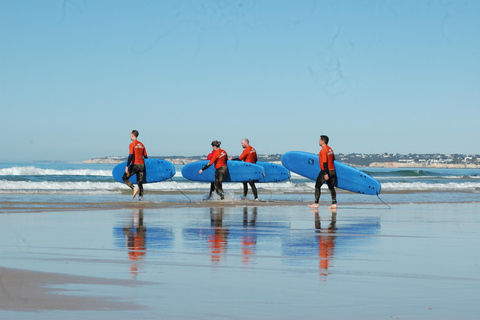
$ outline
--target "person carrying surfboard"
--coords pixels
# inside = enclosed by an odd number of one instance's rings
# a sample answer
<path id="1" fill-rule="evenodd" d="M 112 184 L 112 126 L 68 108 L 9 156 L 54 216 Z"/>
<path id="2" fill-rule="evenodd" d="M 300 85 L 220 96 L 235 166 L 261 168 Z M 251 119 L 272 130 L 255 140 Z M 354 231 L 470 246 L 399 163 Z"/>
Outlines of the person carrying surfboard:
<path id="1" fill-rule="evenodd" d="M 148 158 L 145 146 L 141 142 L 137 140 L 139 133 L 137 130 L 132 130 L 130 137 L 132 141 L 129 146 L 129 155 L 126 166 L 125 172 L 122 178 L 122 181 L 133 190 L 133 199 L 139 194 L 141 201 L 143 196 L 143 180 L 145 169 L 145 164 L 144 159 Z M 138 188 L 137 189 L 129 179 L 129 178 L 135 174 L 136 174 Z"/>
<path id="2" fill-rule="evenodd" d="M 207 169 L 212 165 L 215 164 L 215 190 L 217 194 L 221 197 L 221 200 L 224 200 L 224 194 L 222 186 L 222 183 L 225 177 L 228 173 L 228 169 L 227 164 L 228 157 L 226 151 L 220 148 L 221 142 L 216 140 L 211 143 L 214 153 L 209 163 L 202 168 L 199 172 L 200 174 Z"/>
<path id="3" fill-rule="evenodd" d="M 229 158 L 229 160 L 237 160 L 244 161 L 250 163 L 256 163 L 258 159 L 256 151 L 249 143 L 249 139 L 244 138 L 241 142 L 241 144 L 244 149 L 241 155 L 237 158 Z M 243 197 L 245 198 L 247 197 L 248 189 L 248 184 L 250 185 L 255 201 L 258 201 L 258 193 L 254 181 L 250 181 L 246 182 L 243 182 Z"/>
<path id="4" fill-rule="evenodd" d="M 325 135 L 321 135 L 319 142 L 319 144 L 322 148 L 319 153 L 319 164 L 321 170 L 317 178 L 315 186 L 315 199 L 314 204 L 308 206 L 314 208 L 318 208 L 318 205 L 321 193 L 321 186 L 326 182 L 330 192 L 332 200 L 332 205 L 328 208 L 332 209 L 336 209 L 337 207 L 335 184 L 336 175 L 334 163 L 335 158 L 333 150 L 328 146 L 329 138 Z"/>

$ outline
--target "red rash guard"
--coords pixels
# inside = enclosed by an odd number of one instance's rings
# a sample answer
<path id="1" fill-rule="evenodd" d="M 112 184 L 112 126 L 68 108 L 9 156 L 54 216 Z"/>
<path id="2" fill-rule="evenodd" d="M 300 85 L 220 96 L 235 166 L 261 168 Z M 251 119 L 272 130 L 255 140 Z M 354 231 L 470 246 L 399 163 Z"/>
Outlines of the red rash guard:
<path id="1" fill-rule="evenodd" d="M 144 164 L 144 157 L 147 157 L 147 153 L 145 147 L 140 141 L 136 140 L 130 143 L 129 148 L 129 154 L 133 156 L 132 160 L 132 164 Z"/>
<path id="2" fill-rule="evenodd" d="M 217 169 L 224 166 L 227 166 L 227 161 L 228 159 L 226 151 L 219 148 L 216 151 L 213 155 L 208 165 L 209 166 L 215 163 L 215 169 Z"/>
<path id="3" fill-rule="evenodd" d="M 239 157 L 239 161 L 240 160 L 250 163 L 256 163 L 257 161 L 257 154 L 255 149 L 251 146 L 247 146 Z"/>
<path id="4" fill-rule="evenodd" d="M 334 163 L 335 158 L 333 150 L 327 145 L 324 145 L 320 151 L 319 154 L 319 161 L 320 169 L 326 172 L 331 170 L 335 170 Z"/>

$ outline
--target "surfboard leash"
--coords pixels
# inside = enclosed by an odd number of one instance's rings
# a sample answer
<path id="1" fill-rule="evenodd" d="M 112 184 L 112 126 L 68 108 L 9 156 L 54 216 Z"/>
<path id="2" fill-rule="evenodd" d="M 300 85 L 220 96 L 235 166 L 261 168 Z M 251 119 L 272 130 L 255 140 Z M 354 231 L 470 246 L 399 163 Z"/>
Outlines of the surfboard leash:
<path id="1" fill-rule="evenodd" d="M 298 190 L 297 190 L 295 185 L 291 180 L 291 178 L 288 178 L 289 181 L 293 186 L 295 190 L 298 194 L 302 200 L 301 199 L 302 203 L 304 200 L 302 196 Z"/>
<path id="2" fill-rule="evenodd" d="M 379 200 L 383 203 L 390 209 L 392 208 L 380 198 L 378 193 L 377 192 L 377 196 Z"/>
<path id="3" fill-rule="evenodd" d="M 168 179 L 171 180 L 172 183 L 174 184 L 178 191 L 188 199 L 191 204 L 192 202 L 192 200 L 181 190 L 173 179 L 173 178 Z"/>
<path id="4" fill-rule="evenodd" d="M 270 201 L 272 201 L 273 197 L 273 193 L 269 183 L 267 182 L 266 177 L 267 176 L 262 177 L 264 178 L 266 185 L 267 183 L 268 189 L 270 192 Z"/>

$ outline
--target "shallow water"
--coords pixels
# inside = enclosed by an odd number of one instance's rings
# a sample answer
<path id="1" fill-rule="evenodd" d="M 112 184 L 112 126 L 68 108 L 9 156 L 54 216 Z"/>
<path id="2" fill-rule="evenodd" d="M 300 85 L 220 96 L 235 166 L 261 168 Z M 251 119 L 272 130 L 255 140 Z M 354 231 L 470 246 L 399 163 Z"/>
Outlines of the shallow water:
<path id="1" fill-rule="evenodd" d="M 138 311 L 44 311 L 38 314 L 30 310 L 0 311 L 1 318 L 59 319 L 88 317 L 98 319 L 140 317 L 146 318 L 192 319 L 290 319 L 294 318 L 363 319 L 405 318 L 412 319 L 474 319 L 480 310 L 476 302 L 480 292 L 480 257 L 476 254 L 480 237 L 480 204 L 417 204 L 413 205 L 394 205 L 391 210 L 381 206 L 353 205 L 340 208 L 336 215 L 324 208 L 316 212 L 304 206 L 283 207 L 273 206 L 256 207 L 250 206 L 144 209 L 0 214 L 1 265 L 5 267 L 82 276 L 138 281 L 138 286 L 120 286 L 67 283 L 54 288 L 71 291 L 62 294 L 106 297 L 138 305 Z"/>
<path id="2" fill-rule="evenodd" d="M 32 162 L 30 163 L 0 163 L 0 204 L 7 200 L 24 202 L 35 201 L 65 202 L 65 198 L 72 202 L 109 202 L 128 201 L 131 191 L 126 185 L 116 182 L 111 175 L 114 164 L 93 164 L 49 162 Z M 382 188 L 381 198 L 388 203 L 410 203 L 427 202 L 431 203 L 450 202 L 480 202 L 480 171 L 476 169 L 447 169 L 369 168 L 360 168 L 381 182 Z M 201 201 L 209 189 L 209 183 L 190 181 L 182 177 L 181 172 L 182 166 L 175 166 L 177 172 L 173 179 L 157 183 L 145 184 L 145 193 L 151 202 L 178 202 Z M 290 180 L 273 183 L 256 183 L 262 200 L 312 201 L 315 182 L 293 173 Z M 355 194 L 337 189 L 339 203 L 378 203 L 377 197 Z M 242 183 L 224 183 L 224 190 L 231 194 L 231 198 L 241 199 L 242 194 Z M 322 201 L 330 201 L 330 196 L 325 185 L 322 190 Z"/>

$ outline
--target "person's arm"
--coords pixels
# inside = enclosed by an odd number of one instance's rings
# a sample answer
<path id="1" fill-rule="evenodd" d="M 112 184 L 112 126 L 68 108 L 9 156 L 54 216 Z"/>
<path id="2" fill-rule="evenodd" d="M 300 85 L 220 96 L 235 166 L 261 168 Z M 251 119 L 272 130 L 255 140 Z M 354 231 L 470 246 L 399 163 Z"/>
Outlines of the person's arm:
<path id="1" fill-rule="evenodd" d="M 246 149 L 248 148 L 245 148 L 242 153 L 237 159 L 241 161 L 244 161 L 248 155 L 249 154 L 249 150 Z"/>
<path id="2" fill-rule="evenodd" d="M 129 167 L 132 162 L 133 158 L 133 154 L 129 154 L 126 166 Z"/>
<path id="3" fill-rule="evenodd" d="M 323 165 L 323 170 L 326 172 L 330 171 L 328 169 L 328 162 L 324 162 Z"/>
<path id="4" fill-rule="evenodd" d="M 218 157 L 218 153 L 215 153 L 212 157 L 209 163 L 202 168 L 199 172 L 199 174 L 200 174 L 207 169 L 216 161 Z"/>
<path id="5" fill-rule="evenodd" d="M 324 149 L 322 149 L 319 154 L 320 169 L 325 172 L 325 180 L 327 180 L 329 179 L 328 168 L 328 161 L 326 153 Z"/>
<path id="6" fill-rule="evenodd" d="M 324 162 L 323 164 L 323 168 L 325 169 L 323 169 L 325 173 L 325 179 L 326 181 L 329 180 L 330 176 L 329 177 L 328 162 Z"/>
<path id="7" fill-rule="evenodd" d="M 133 154 L 129 154 L 126 166 L 125 172 L 128 174 L 128 170 L 133 158 Z"/>
<path id="8" fill-rule="evenodd" d="M 213 164 L 209 163 L 208 164 L 204 166 L 201 170 L 202 172 L 208 169 L 208 168 Z"/>

